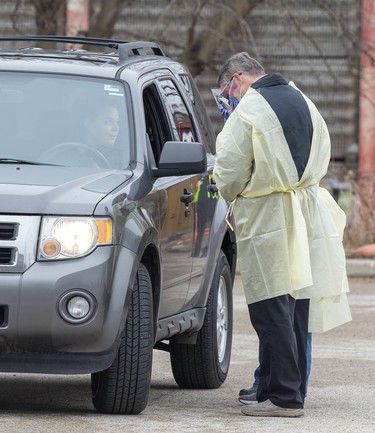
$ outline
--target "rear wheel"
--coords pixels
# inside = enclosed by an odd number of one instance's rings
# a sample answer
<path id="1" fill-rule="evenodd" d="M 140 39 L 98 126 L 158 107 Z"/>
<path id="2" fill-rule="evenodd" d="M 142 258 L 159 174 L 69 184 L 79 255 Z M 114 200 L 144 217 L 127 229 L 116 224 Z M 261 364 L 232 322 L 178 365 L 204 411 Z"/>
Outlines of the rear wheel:
<path id="1" fill-rule="evenodd" d="M 151 378 L 153 343 L 153 313 L 151 279 L 148 272 L 144 265 L 140 264 L 133 290 L 126 325 L 121 338 L 121 342 L 116 358 L 111 366 L 105 370 L 91 375 L 93 405 L 99 412 L 115 414 L 138 414 L 147 406 Z"/>
<path id="2" fill-rule="evenodd" d="M 172 338 L 170 342 L 170 356 L 173 374 L 178 386 L 185 388 L 192 388 L 209 389 L 218 388 L 225 380 L 228 373 L 231 353 L 233 308 L 232 301 L 232 281 L 230 269 L 225 253 L 220 252 L 207 304 L 207 309 L 203 326 L 198 335 L 196 344 L 179 344 L 177 338 Z"/>

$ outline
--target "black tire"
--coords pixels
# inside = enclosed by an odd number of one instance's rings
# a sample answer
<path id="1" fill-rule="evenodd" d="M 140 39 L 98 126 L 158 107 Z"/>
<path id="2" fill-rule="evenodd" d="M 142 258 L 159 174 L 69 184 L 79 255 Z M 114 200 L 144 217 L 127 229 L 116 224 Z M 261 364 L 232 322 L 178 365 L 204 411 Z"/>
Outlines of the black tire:
<path id="1" fill-rule="evenodd" d="M 220 387 L 227 377 L 230 362 L 232 339 L 233 308 L 232 293 L 232 281 L 230 269 L 227 259 L 223 252 L 220 252 L 207 304 L 207 309 L 203 326 L 199 332 L 196 344 L 179 344 L 176 336 L 170 340 L 170 358 L 174 378 L 178 385 L 183 388 L 214 389 Z"/>
<path id="2" fill-rule="evenodd" d="M 116 358 L 111 366 L 106 370 L 91 374 L 92 400 L 95 407 L 99 412 L 113 414 L 138 414 L 147 406 L 151 379 L 153 344 L 153 307 L 151 282 L 149 274 L 144 265 L 140 264 L 133 290 L 126 324 Z"/>

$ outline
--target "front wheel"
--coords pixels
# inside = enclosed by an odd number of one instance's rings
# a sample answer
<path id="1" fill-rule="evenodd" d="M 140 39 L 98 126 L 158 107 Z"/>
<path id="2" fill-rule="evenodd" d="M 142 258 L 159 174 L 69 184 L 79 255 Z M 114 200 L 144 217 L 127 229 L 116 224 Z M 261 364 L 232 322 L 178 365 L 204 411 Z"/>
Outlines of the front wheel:
<path id="1" fill-rule="evenodd" d="M 177 338 L 172 338 L 170 342 L 170 356 L 173 374 L 176 382 L 181 388 L 215 389 L 222 385 L 226 378 L 228 373 L 231 353 L 233 312 L 232 291 L 232 279 L 229 265 L 225 254 L 221 251 L 218 259 L 208 300 L 204 323 L 198 335 L 196 344 L 179 344 Z"/>
<path id="2" fill-rule="evenodd" d="M 149 274 L 145 266 L 140 264 L 132 293 L 132 297 L 125 328 L 121 338 L 121 343 L 116 357 L 112 365 L 106 370 L 92 374 L 91 379 L 93 403 L 98 412 L 114 414 L 138 414 L 147 406 L 151 379 L 153 344 L 153 307 L 151 282 Z"/>

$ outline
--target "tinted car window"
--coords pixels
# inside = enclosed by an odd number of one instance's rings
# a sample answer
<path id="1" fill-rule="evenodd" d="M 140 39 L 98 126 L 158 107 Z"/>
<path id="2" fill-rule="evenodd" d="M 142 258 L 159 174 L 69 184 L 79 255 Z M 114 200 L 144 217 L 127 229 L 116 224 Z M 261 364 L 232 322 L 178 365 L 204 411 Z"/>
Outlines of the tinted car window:
<path id="1" fill-rule="evenodd" d="M 165 142 L 173 139 L 170 132 L 170 129 L 164 106 L 159 93 L 155 84 L 152 84 L 145 88 L 143 95 L 143 101 L 144 107 L 146 128 L 147 136 L 151 146 L 154 158 L 156 164 L 159 160 L 160 154 Z"/>
<path id="2" fill-rule="evenodd" d="M 179 77 L 183 84 L 187 94 L 189 95 L 194 111 L 195 116 L 198 121 L 202 139 L 202 142 L 206 148 L 207 151 L 211 153 L 215 153 L 215 134 L 210 121 L 202 99 L 200 94 L 195 83 L 189 75 L 180 74 Z"/>
<path id="3" fill-rule="evenodd" d="M 180 94 L 172 80 L 165 79 L 160 81 L 161 88 L 166 102 L 167 107 L 170 111 L 172 120 L 172 125 L 176 141 L 195 142 L 198 140 L 186 106 Z"/>

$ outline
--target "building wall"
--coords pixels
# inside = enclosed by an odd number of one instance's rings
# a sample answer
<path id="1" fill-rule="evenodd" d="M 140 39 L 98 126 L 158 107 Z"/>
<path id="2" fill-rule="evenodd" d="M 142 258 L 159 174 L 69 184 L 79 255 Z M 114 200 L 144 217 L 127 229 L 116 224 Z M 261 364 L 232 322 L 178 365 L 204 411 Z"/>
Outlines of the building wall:
<path id="1" fill-rule="evenodd" d="M 324 8 L 318 8 L 315 1 L 303 0 L 266 0 L 250 13 L 243 21 L 239 20 L 238 30 L 221 43 L 220 47 L 210 68 L 195 78 L 208 106 L 216 131 L 221 129 L 222 121 L 211 95 L 210 88 L 215 86 L 218 70 L 228 56 L 237 51 L 247 51 L 263 63 L 268 72 L 279 71 L 289 80 L 293 81 L 316 103 L 326 120 L 332 137 L 332 159 L 341 160 L 345 157 L 346 149 L 358 140 L 359 51 L 352 48 L 360 39 L 360 2 L 356 0 L 333 0 L 329 2 L 321 2 Z M 116 37 L 151 39 L 158 41 L 166 53 L 173 58 L 179 58 L 184 47 L 187 29 L 190 23 L 191 7 L 195 2 L 179 2 L 180 7 L 169 10 L 161 7 L 162 1 L 142 0 L 143 7 L 139 8 L 139 2 L 133 2 L 135 6 L 124 9 L 116 28 Z M 198 23 L 197 30 L 202 29 L 219 8 L 219 0 L 215 6 L 205 6 L 203 17 Z M 225 8 L 222 13 L 229 14 Z"/>
<path id="2" fill-rule="evenodd" d="M 245 50 L 261 61 L 269 72 L 278 71 L 284 74 L 286 79 L 291 80 L 313 100 L 321 111 L 327 122 L 332 137 L 332 159 L 341 160 L 345 157 L 346 149 L 352 144 L 358 142 L 359 53 L 357 48 L 360 35 L 360 21 L 361 5 L 358 0 L 333 0 L 329 2 L 321 1 L 322 9 L 316 5 L 317 0 L 265 0 L 248 15 L 238 20 L 238 30 L 222 41 L 213 62 L 208 69 L 195 78 L 206 102 L 216 131 L 220 131 L 223 121 L 218 112 L 209 88 L 215 86 L 218 70 L 228 56 L 235 52 Z M 178 7 L 167 8 L 168 0 L 137 0 L 123 10 L 115 28 L 114 37 L 127 40 L 134 39 L 149 39 L 159 42 L 164 51 L 172 58 L 178 59 L 183 50 L 188 27 L 195 2 L 177 2 Z M 34 10 L 25 1 L 1 0 L 0 5 L 0 34 L 35 34 Z M 205 6 L 202 15 L 197 24 L 197 31 L 207 28 L 209 20 L 217 13 L 229 14 L 230 10 L 220 8 L 220 0 L 214 5 Z M 101 0 L 88 0 L 93 13 Z M 19 2 L 18 10 L 14 9 Z"/>

